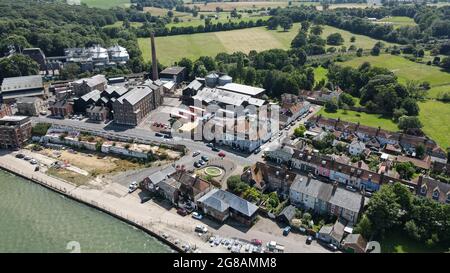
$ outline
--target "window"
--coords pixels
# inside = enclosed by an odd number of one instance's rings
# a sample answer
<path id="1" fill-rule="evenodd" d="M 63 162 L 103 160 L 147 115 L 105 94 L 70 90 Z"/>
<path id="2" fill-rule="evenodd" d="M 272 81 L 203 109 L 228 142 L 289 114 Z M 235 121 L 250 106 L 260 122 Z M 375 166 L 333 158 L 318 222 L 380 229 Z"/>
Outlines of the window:
<path id="1" fill-rule="evenodd" d="M 437 189 L 436 188 L 433 192 L 432 198 L 436 200 L 438 200 L 439 196 L 439 190 Z"/>
<path id="2" fill-rule="evenodd" d="M 426 195 L 427 191 L 427 187 L 424 185 L 423 187 L 422 185 L 420 192 L 422 195 Z"/>

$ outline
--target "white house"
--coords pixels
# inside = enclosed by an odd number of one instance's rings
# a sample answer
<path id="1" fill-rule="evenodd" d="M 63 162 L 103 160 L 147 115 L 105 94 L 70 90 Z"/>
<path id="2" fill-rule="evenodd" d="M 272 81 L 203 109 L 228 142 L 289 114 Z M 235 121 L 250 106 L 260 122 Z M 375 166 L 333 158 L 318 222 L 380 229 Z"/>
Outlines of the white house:
<path id="1" fill-rule="evenodd" d="M 349 146 L 349 153 L 354 156 L 360 155 L 365 149 L 366 147 L 364 143 L 365 142 L 359 141 L 353 141 Z"/>

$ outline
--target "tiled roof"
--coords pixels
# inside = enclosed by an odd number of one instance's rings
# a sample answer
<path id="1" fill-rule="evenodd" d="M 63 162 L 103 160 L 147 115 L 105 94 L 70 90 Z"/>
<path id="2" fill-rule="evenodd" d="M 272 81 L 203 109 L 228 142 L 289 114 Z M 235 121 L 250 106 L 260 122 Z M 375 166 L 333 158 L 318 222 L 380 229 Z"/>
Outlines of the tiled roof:
<path id="1" fill-rule="evenodd" d="M 198 202 L 202 203 L 219 211 L 223 212 L 229 208 L 231 208 L 245 215 L 250 217 L 256 213 L 258 209 L 258 207 L 252 203 L 249 202 L 229 192 L 217 188 L 210 191 L 199 199 Z"/>

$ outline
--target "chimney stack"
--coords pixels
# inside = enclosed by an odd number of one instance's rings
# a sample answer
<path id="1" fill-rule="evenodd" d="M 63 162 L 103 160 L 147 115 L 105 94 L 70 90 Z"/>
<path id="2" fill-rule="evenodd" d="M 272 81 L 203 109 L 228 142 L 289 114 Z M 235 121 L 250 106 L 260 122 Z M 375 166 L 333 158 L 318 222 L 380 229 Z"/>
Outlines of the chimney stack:
<path id="1" fill-rule="evenodd" d="M 154 34 L 155 33 L 151 32 L 151 43 L 152 61 L 152 79 L 153 81 L 158 80 L 158 68 L 156 54 L 156 48 L 155 43 Z"/>

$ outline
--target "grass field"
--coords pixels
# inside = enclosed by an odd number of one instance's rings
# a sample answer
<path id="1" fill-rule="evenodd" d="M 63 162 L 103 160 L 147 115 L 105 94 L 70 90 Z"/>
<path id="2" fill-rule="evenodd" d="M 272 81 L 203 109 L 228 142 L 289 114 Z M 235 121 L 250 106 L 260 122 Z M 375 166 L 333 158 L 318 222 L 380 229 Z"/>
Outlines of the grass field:
<path id="1" fill-rule="evenodd" d="M 130 4 L 130 0 L 81 0 L 81 2 L 86 4 L 90 7 L 94 7 L 108 9 L 110 8 L 119 6 L 120 7 L 128 7 Z"/>
<path id="2" fill-rule="evenodd" d="M 391 17 L 386 17 L 378 21 L 378 22 L 383 23 L 387 23 L 391 24 L 395 27 L 406 26 L 412 26 L 416 25 L 416 24 L 413 19 L 408 17 L 402 16 L 393 16 Z"/>
<path id="3" fill-rule="evenodd" d="M 293 28 L 286 32 L 279 30 L 268 30 L 264 27 L 250 28 L 237 30 L 217 32 L 170 36 L 156 38 L 158 58 L 161 64 L 170 65 L 184 57 L 194 60 L 201 56 L 215 56 L 221 52 L 233 53 L 239 51 L 248 53 L 251 50 L 261 51 L 275 48 L 288 49 L 292 40 L 299 31 L 300 25 L 295 23 Z M 335 32 L 341 33 L 345 40 L 345 45 L 350 45 L 350 37 L 355 36 L 356 40 L 355 45 L 367 49 L 372 47 L 378 41 L 365 36 L 353 34 L 347 31 L 328 26 L 324 26 L 324 30 L 323 37 Z M 139 39 L 139 44 L 145 60 L 150 60 L 150 43 L 148 38 Z"/>
<path id="4" fill-rule="evenodd" d="M 407 80 L 428 81 L 432 87 L 428 93 L 428 97 L 435 98 L 441 91 L 450 90 L 450 73 L 445 72 L 438 68 L 438 67 L 421 64 L 410 61 L 400 56 L 396 56 L 388 54 L 383 54 L 379 56 L 367 56 L 360 58 L 355 58 L 341 64 L 344 65 L 348 65 L 354 67 L 358 67 L 364 62 L 370 62 L 374 66 L 385 67 L 394 72 L 398 77 L 400 82 L 404 84 Z"/>
<path id="5" fill-rule="evenodd" d="M 209 3 L 206 5 L 203 3 L 187 4 L 187 6 L 192 7 L 196 6 L 202 11 L 216 11 L 217 7 L 221 8 L 225 11 L 230 11 L 234 9 L 240 10 L 247 9 L 273 8 L 280 7 L 284 7 L 288 6 L 289 1 L 249 1 L 247 2 L 217 2 Z M 298 2 L 292 2 L 292 5 L 298 5 Z"/>
<path id="6" fill-rule="evenodd" d="M 354 34 L 348 31 L 347 31 L 330 26 L 322 26 L 324 27 L 322 35 L 321 34 L 322 38 L 326 39 L 326 37 L 333 33 L 340 33 L 341 35 L 344 39 L 344 46 L 348 47 L 353 44 L 358 48 L 369 49 L 371 49 L 374 45 L 376 43 L 379 41 L 383 42 L 386 46 L 390 46 L 395 44 L 383 41 L 374 39 L 367 36 Z M 351 43 L 350 40 L 353 35 L 356 39 L 354 43 Z M 336 47 L 339 48 L 339 46 Z"/>
<path id="7" fill-rule="evenodd" d="M 250 21 L 254 21 L 255 22 L 260 19 L 265 21 L 269 19 L 271 17 L 269 16 L 258 16 L 260 15 L 253 16 L 249 16 L 248 14 L 240 19 L 228 18 L 229 17 L 229 13 L 219 13 L 219 17 L 217 19 L 213 19 L 211 20 L 212 24 L 223 23 L 232 22 L 236 22 L 238 23 L 242 21 L 246 22 Z M 179 27 L 187 27 L 191 26 L 196 27 L 200 25 L 205 25 L 205 20 L 201 20 L 198 15 L 198 17 L 194 18 L 180 18 L 184 21 L 177 23 L 173 22 L 166 25 L 169 29 L 170 28 L 174 26 Z"/>
<path id="8" fill-rule="evenodd" d="M 445 103 L 433 100 L 427 100 L 427 101 L 419 103 L 420 109 L 419 117 L 422 123 L 424 124 L 423 131 L 440 145 L 444 149 L 450 146 L 450 103 Z"/>
<path id="9" fill-rule="evenodd" d="M 335 119 L 339 118 L 342 120 L 355 123 L 359 122 L 364 125 L 370 126 L 375 128 L 379 126 L 384 129 L 392 131 L 397 131 L 399 130 L 397 126 L 390 118 L 386 118 L 379 115 L 373 114 L 369 114 L 362 112 L 351 111 L 347 111 L 347 113 L 340 109 L 335 113 L 331 113 L 325 112 L 323 108 L 316 114 L 320 114 L 325 117 Z"/>

